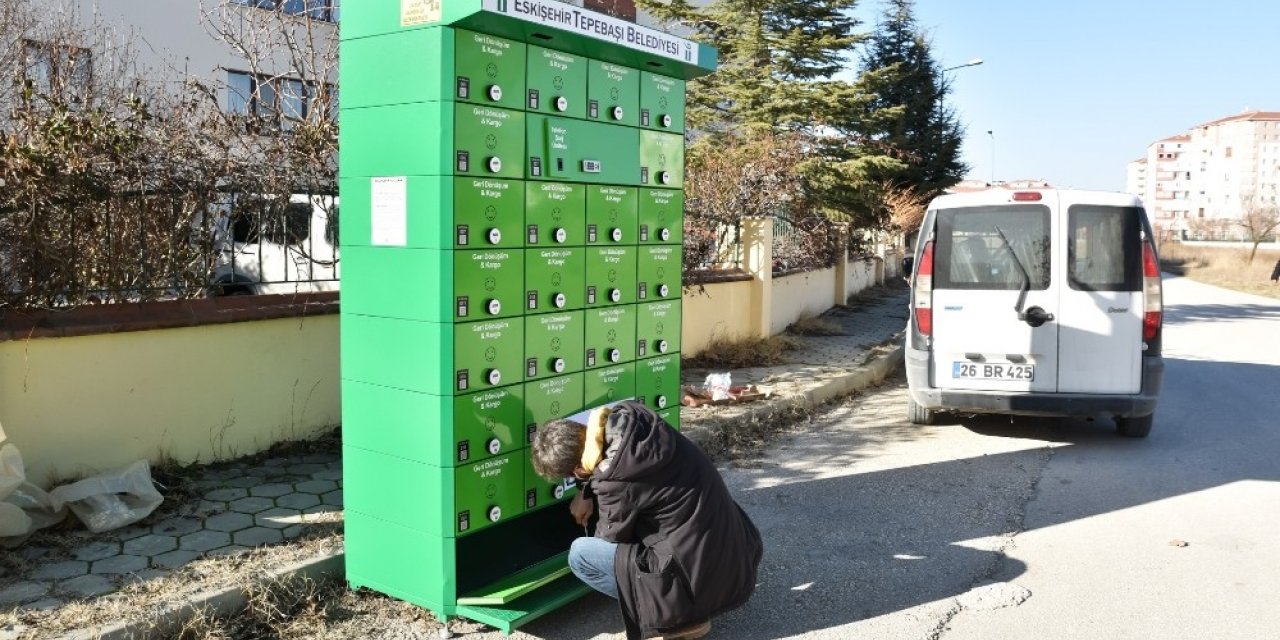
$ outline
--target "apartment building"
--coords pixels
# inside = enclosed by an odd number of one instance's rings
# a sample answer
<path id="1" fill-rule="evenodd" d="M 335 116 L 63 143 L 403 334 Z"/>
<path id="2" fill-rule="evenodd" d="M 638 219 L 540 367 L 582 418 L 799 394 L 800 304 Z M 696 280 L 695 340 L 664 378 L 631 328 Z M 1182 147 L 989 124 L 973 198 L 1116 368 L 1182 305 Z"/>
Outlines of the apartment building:
<path id="1" fill-rule="evenodd" d="M 1248 111 L 1195 126 L 1186 133 L 1157 141 L 1148 147 L 1146 156 L 1129 163 L 1127 170 L 1127 190 L 1142 197 L 1154 225 L 1166 236 L 1185 238 L 1240 238 L 1242 231 L 1237 223 L 1250 208 L 1280 206 L 1280 112 Z"/>

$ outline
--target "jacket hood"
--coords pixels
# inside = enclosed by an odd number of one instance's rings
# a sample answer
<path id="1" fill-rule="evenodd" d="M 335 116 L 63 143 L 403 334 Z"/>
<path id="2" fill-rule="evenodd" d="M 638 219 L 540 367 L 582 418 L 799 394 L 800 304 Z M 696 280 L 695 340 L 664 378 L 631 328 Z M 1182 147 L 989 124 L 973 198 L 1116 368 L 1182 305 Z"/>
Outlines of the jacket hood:
<path id="1" fill-rule="evenodd" d="M 630 401 L 618 404 L 610 414 L 606 428 L 607 443 L 605 459 L 595 475 L 601 479 L 620 481 L 638 481 L 662 472 L 675 456 L 671 455 L 677 445 L 671 430 L 659 428 L 660 418 L 650 409 L 641 403 Z"/>

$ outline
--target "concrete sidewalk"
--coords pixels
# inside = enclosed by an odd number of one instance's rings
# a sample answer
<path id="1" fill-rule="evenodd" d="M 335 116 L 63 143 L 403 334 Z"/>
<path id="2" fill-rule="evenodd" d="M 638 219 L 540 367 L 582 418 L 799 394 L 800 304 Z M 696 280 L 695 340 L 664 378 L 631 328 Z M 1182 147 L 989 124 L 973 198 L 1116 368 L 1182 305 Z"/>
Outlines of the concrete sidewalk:
<path id="1" fill-rule="evenodd" d="M 199 469 L 175 503 L 170 495 L 157 513 L 133 527 L 96 535 L 81 531 L 43 532 L 16 549 L 0 550 L 0 640 L 35 638 L 134 638 L 160 634 L 175 627 L 195 610 L 208 609 L 230 614 L 243 605 L 246 597 L 243 584 L 221 584 L 214 578 L 231 566 L 242 577 L 248 568 L 257 577 L 341 572 L 341 448 L 334 437 L 298 454 L 254 457 Z M 901 362 L 900 335 L 906 323 L 908 291 L 903 285 L 868 290 L 849 306 L 832 309 L 822 317 L 841 326 L 841 336 L 799 336 L 800 347 L 788 354 L 788 364 L 731 371 L 734 384 L 754 384 L 771 393 L 770 398 L 749 403 L 681 409 L 682 427 L 689 437 L 709 448 L 727 434 L 751 424 L 781 424 L 789 413 L 802 412 L 884 380 Z M 129 593 L 163 591 L 169 596 L 131 610 L 124 604 Z M 701 385 L 708 371 L 689 368 L 682 373 L 686 384 Z"/>

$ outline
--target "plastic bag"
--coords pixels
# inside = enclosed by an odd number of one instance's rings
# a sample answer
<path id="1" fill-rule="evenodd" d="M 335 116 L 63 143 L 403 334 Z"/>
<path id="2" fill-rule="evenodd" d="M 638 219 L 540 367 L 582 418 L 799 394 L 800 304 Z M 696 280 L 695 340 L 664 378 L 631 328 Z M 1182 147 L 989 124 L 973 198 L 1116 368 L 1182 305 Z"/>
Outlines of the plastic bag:
<path id="1" fill-rule="evenodd" d="M 152 481 L 148 461 L 141 460 L 119 470 L 90 477 L 71 484 L 58 487 L 50 492 L 53 498 L 62 502 L 95 534 L 128 525 L 143 519 L 159 506 L 164 497 L 155 489 Z"/>
<path id="2" fill-rule="evenodd" d="M 713 373 L 708 375 L 704 382 L 704 386 L 707 392 L 709 392 L 713 401 L 725 400 L 731 398 L 730 389 L 732 385 L 730 372 L 723 373 Z"/>
<path id="3" fill-rule="evenodd" d="M 39 488 L 26 481 L 24 464 L 19 449 L 13 444 L 3 444 L 6 438 L 2 427 L 0 427 L 0 546 L 10 547 L 17 546 L 36 530 L 62 521 L 65 517 L 65 511 L 61 503 Z"/>

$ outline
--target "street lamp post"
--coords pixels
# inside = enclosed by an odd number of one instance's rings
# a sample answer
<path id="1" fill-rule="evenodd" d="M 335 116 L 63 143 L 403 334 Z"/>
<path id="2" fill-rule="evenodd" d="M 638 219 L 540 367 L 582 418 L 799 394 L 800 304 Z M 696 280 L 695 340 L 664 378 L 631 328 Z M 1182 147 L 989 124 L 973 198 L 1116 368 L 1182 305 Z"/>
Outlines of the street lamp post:
<path id="1" fill-rule="evenodd" d="M 987 132 L 990 138 L 991 148 L 991 183 L 995 184 L 995 139 L 993 130 L 988 130 Z"/>

